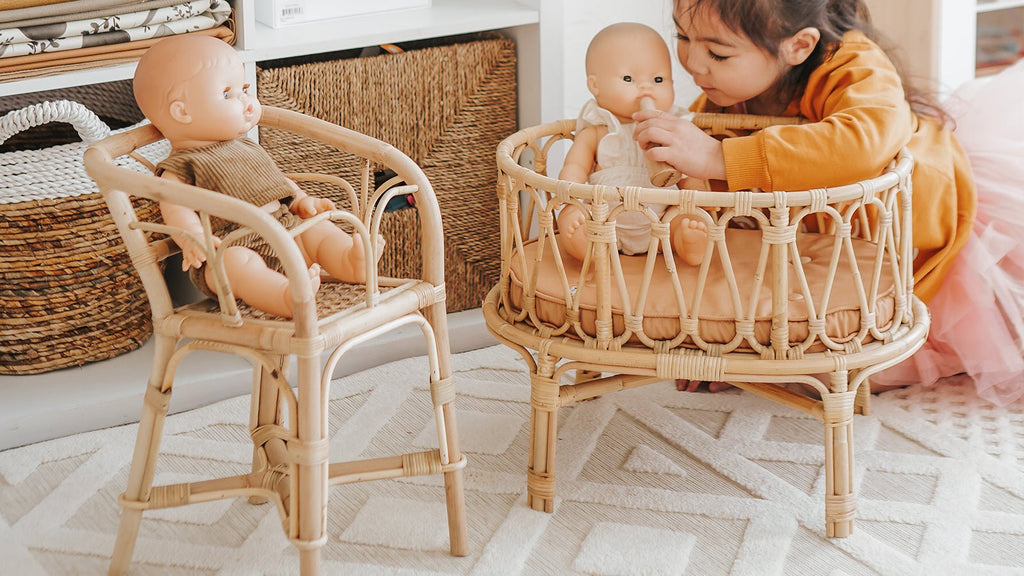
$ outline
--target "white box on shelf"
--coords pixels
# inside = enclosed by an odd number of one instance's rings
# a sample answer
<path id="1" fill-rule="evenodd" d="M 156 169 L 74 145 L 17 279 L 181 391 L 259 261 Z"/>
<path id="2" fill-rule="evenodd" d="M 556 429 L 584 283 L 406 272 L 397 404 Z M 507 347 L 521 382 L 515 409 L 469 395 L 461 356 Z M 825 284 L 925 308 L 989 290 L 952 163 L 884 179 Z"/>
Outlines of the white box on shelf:
<path id="1" fill-rule="evenodd" d="M 432 0 L 259 0 L 255 0 L 255 19 L 268 26 L 278 28 L 293 25 L 366 14 L 408 9 L 429 7 Z"/>

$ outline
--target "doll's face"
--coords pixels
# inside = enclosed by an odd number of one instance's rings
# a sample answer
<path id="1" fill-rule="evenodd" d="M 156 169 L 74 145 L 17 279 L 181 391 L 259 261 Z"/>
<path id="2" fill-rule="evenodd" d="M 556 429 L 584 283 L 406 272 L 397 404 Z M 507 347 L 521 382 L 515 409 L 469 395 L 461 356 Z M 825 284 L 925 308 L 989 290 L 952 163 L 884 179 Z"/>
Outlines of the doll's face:
<path id="1" fill-rule="evenodd" d="M 172 108 L 179 107 L 187 126 L 186 130 L 191 139 L 205 141 L 224 141 L 243 136 L 258 123 L 261 113 L 259 102 L 250 92 L 250 86 L 246 81 L 242 62 L 231 53 L 217 59 L 183 84 L 179 103 L 172 103 Z"/>
<path id="2" fill-rule="evenodd" d="M 598 105 L 612 112 L 623 122 L 632 122 L 631 115 L 640 110 L 640 98 L 651 97 L 657 109 L 665 111 L 671 108 L 674 102 L 671 57 L 666 44 L 656 32 L 651 31 L 617 33 L 604 37 L 600 34 L 596 37 L 588 55 L 588 86 Z"/>

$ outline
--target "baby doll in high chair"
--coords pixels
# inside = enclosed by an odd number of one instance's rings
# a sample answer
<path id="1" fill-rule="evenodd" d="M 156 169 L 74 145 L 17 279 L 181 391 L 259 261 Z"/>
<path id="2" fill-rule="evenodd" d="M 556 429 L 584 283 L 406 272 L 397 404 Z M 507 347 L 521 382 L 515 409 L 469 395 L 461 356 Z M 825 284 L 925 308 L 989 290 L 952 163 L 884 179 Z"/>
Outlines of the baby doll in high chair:
<path id="1" fill-rule="evenodd" d="M 593 98 L 584 105 L 579 116 L 574 140 L 566 155 L 559 178 L 571 182 L 625 186 L 664 187 L 676 184 L 683 176 L 665 177 L 667 165 L 649 162 L 633 135 L 634 126 L 632 115 L 644 106 L 673 113 L 674 94 L 671 57 L 666 43 L 654 29 L 640 23 L 618 23 L 606 27 L 597 33 L 588 46 L 585 63 L 588 86 Z M 670 222 L 671 248 L 689 265 L 699 264 L 703 258 L 707 242 L 707 227 L 701 220 L 680 214 Z M 625 211 L 616 216 L 616 237 L 620 252 L 629 255 L 647 253 L 651 238 L 651 219 L 642 212 Z M 585 216 L 579 207 L 567 203 L 559 212 L 557 221 L 564 248 L 572 256 L 580 260 L 584 258 L 587 246 Z M 668 207 L 658 204 L 645 204 L 646 209 L 660 219 Z"/>
<path id="2" fill-rule="evenodd" d="M 259 205 L 290 230 L 302 220 L 336 207 L 330 199 L 309 196 L 284 174 L 265 150 L 244 135 L 257 124 L 261 116 L 260 105 L 247 84 L 241 59 L 231 46 L 213 37 L 183 35 L 166 38 L 149 49 L 140 60 L 134 78 L 134 94 L 141 111 L 168 140 L 172 149 L 169 157 L 157 165 L 158 176 L 216 191 Z M 223 263 L 228 281 L 236 297 L 259 310 L 285 317 L 292 317 L 292 297 L 287 278 L 276 268 L 277 263 L 266 242 L 252 234 L 224 250 Z M 314 292 L 319 290 L 321 267 L 336 279 L 347 282 L 364 282 L 366 260 L 360 235 L 347 233 L 325 220 L 294 237 L 307 263 Z M 214 296 L 215 286 L 205 250 L 190 237 L 182 234 L 172 236 L 182 250 L 183 270 L 190 270 L 191 279 L 202 292 Z M 203 236 L 199 214 L 188 208 L 166 201 L 159 204 L 164 223 Z M 215 243 L 235 226 L 230 223 L 211 217 Z M 384 241 L 379 238 L 377 259 Z"/>

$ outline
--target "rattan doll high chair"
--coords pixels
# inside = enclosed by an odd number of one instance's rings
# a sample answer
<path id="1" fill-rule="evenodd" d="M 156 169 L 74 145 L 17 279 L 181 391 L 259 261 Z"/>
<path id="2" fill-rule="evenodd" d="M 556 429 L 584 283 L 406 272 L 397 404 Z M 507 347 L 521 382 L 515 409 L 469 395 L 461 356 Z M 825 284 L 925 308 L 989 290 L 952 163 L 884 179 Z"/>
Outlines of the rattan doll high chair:
<path id="1" fill-rule="evenodd" d="M 500 281 L 484 301 L 484 316 L 494 336 L 522 354 L 531 372 L 531 438 L 527 481 L 529 506 L 551 512 L 554 506 L 558 407 L 612 392 L 669 379 L 723 381 L 815 416 L 824 422 L 825 524 L 829 538 L 851 534 L 855 510 L 852 424 L 854 413 L 868 411 L 869 376 L 910 356 L 925 340 L 929 323 L 926 307 L 913 294 L 911 227 L 911 156 L 903 151 L 879 177 L 847 186 L 816 190 L 764 193 L 757 191 L 722 192 L 588 185 L 560 181 L 545 175 L 548 155 L 558 141 L 573 138 L 574 121 L 566 120 L 521 130 L 500 143 L 498 152 L 502 263 Z M 616 250 L 615 219 L 622 210 L 642 211 L 646 202 L 669 205 L 662 218 L 647 210 L 660 250 L 627 257 Z M 691 267 L 672 254 L 668 223 L 678 214 L 690 214 L 706 224 L 709 239 L 701 264 Z M 586 214 L 587 252 L 582 262 L 567 254 L 556 229 L 557 208 L 570 201 Z M 721 115 L 697 115 L 693 121 L 711 134 L 728 136 L 795 119 Z M 789 389 L 789 383 L 801 383 L 817 392 L 809 395 Z M 535 169 L 519 164 L 529 154 Z M 828 375 L 825 384 L 814 375 Z"/>
<path id="2" fill-rule="evenodd" d="M 301 575 L 320 574 L 320 550 L 325 541 L 329 485 L 427 474 L 444 476 L 451 554 L 468 554 L 462 472 L 466 460 L 460 451 L 453 407 L 454 391 L 446 322 L 443 244 L 440 214 L 431 185 L 418 166 L 398 150 L 378 140 L 299 113 L 264 106 L 260 125 L 288 131 L 351 154 L 353 179 L 321 174 L 288 174 L 301 185 L 333 185 L 348 199 L 351 212 L 333 211 L 309 218 L 291 234 L 326 218 L 338 220 L 362 235 L 368 266 L 365 286 L 326 281 L 313 299 L 306 264 L 290 233 L 259 207 L 219 194 L 114 165 L 113 161 L 163 137 L 149 124 L 93 144 L 85 154 L 85 166 L 104 196 L 146 290 L 154 319 L 155 353 L 127 487 L 121 498 L 123 510 L 109 574 L 124 574 L 129 567 L 143 511 L 238 496 L 275 502 L 287 536 L 299 549 Z M 353 346 L 406 324 L 419 327 L 427 344 L 431 394 L 439 448 L 349 462 L 329 463 L 328 394 L 334 366 Z M 169 486 L 152 486 L 162 427 L 169 403 L 176 369 L 192 351 L 204 349 L 240 355 L 254 366 L 250 430 L 254 446 L 252 472 L 237 476 Z M 163 223 L 139 221 L 132 202 L 169 200 L 197 211 L 203 221 L 215 216 L 235 222 L 265 238 L 281 260 L 293 294 L 293 320 L 266 315 L 236 302 L 216 257 L 207 260 L 220 277 L 219 299 L 174 308 L 160 264 L 177 249 Z M 391 196 L 414 194 L 423 244 L 422 275 L 418 278 L 390 278 L 377 275 L 373 255 L 383 210 Z M 374 172 L 390 168 L 398 175 L 374 189 Z M 208 222 L 203 246 L 212 247 Z M 221 239 L 224 248 L 238 232 Z"/>

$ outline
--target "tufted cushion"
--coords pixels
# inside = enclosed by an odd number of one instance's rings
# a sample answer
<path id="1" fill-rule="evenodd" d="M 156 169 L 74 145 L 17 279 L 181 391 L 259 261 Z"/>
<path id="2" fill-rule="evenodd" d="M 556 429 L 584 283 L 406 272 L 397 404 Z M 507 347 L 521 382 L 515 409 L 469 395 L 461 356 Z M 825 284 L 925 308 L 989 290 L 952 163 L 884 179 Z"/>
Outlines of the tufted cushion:
<path id="1" fill-rule="evenodd" d="M 713 254 L 703 297 L 698 312 L 700 338 L 709 343 L 729 343 L 736 334 L 736 313 L 717 249 Z M 855 338 L 861 328 L 861 309 L 853 275 L 843 250 L 826 312 L 825 330 L 831 339 L 841 343 Z M 659 340 L 671 339 L 681 332 L 678 304 L 665 265 L 654 267 L 651 287 L 643 312 L 643 330 L 649 337 Z M 732 268 L 735 272 L 741 305 L 745 307 L 749 304 L 761 248 L 761 231 L 755 230 L 728 229 L 725 234 Z M 541 259 L 537 283 L 536 304 L 538 319 L 551 326 L 562 326 L 566 315 L 565 292 L 549 245 Z M 803 233 L 798 235 L 797 246 L 817 311 L 834 249 L 834 235 Z M 564 255 L 566 275 L 571 289 L 581 290 L 580 318 L 583 332 L 595 336 L 596 289 L 591 280 L 579 288 L 574 286 L 583 263 Z M 808 309 L 791 262 L 789 285 L 789 338 L 792 345 L 808 338 Z M 769 346 L 771 325 L 771 273 L 770 265 L 756 301 L 754 336 L 758 342 Z M 521 310 L 523 305 L 523 261 L 530 267 L 537 257 L 538 243 L 532 240 L 523 247 L 525 259 L 514 253 L 510 259 L 510 294 L 513 306 Z M 891 324 L 895 304 L 891 267 L 884 265 L 875 308 L 875 324 L 883 330 Z M 647 255 L 631 256 L 619 255 L 630 301 L 635 303 L 643 276 Z M 853 245 L 863 284 L 869 283 L 877 249 L 875 244 L 854 238 Z M 698 277 L 698 267 L 689 266 L 677 258 L 676 265 L 686 304 L 690 307 Z M 612 281 L 613 332 L 617 335 L 624 331 L 622 297 Z M 566 334 L 575 335 L 571 329 Z"/>

